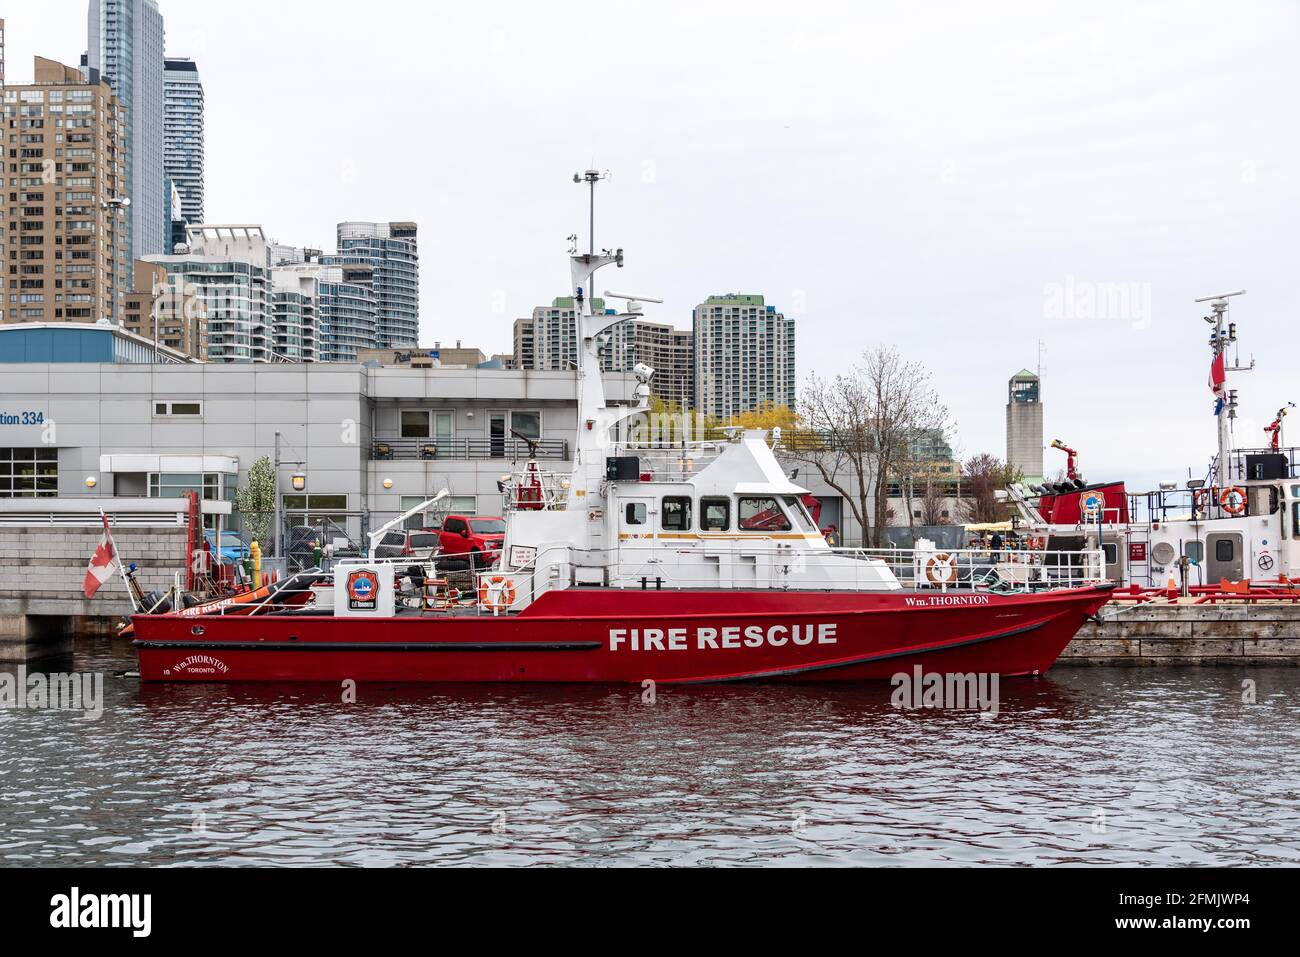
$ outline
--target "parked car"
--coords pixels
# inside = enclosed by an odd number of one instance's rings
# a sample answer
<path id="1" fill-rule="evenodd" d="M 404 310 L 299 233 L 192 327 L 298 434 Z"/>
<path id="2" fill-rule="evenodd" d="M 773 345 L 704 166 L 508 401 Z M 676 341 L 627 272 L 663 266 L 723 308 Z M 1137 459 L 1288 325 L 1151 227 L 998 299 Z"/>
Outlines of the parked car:
<path id="1" fill-rule="evenodd" d="M 505 523 L 503 518 L 459 515 L 452 514 L 447 516 L 438 535 L 442 556 L 467 560 L 473 569 L 486 568 L 496 563 L 500 556 L 505 534 Z"/>
<path id="2" fill-rule="evenodd" d="M 216 530 L 207 529 L 205 535 L 208 547 L 215 553 L 219 553 L 220 560 L 224 563 L 238 563 L 249 557 L 250 553 L 249 546 L 244 543 L 239 533 L 232 531 L 222 531 L 221 536 L 221 543 L 218 551 Z"/>
<path id="3" fill-rule="evenodd" d="M 394 530 L 386 533 L 375 548 L 375 557 L 380 559 L 411 558 L 423 561 L 430 559 L 439 549 L 438 530 Z"/>

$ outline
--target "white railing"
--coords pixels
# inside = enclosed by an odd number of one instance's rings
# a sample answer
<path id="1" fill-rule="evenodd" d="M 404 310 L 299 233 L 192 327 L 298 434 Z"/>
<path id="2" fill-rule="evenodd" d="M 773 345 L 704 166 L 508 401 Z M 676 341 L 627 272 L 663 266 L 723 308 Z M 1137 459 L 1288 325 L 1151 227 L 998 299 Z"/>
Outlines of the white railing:
<path id="1" fill-rule="evenodd" d="M 754 576 L 720 580 L 718 566 L 704 563 L 701 551 L 669 546 L 642 557 L 625 553 L 610 575 L 610 587 L 628 590 L 691 590 L 695 589 L 880 591 L 896 582 L 904 589 L 939 594 L 968 592 L 1029 593 L 1090 587 L 1107 583 L 1104 554 L 1101 550 L 1069 551 L 1027 551 L 876 549 L 801 550 L 763 539 L 743 541 L 743 559 L 754 561 Z M 513 594 L 510 609 L 521 610 L 548 591 L 567 588 L 571 582 L 571 560 L 568 545 L 542 546 L 533 562 L 519 570 L 486 572 L 478 575 L 478 585 L 500 590 L 507 585 Z M 495 613 L 492 609 L 479 608 L 482 615 Z"/>
<path id="2" fill-rule="evenodd" d="M 991 550 L 893 549 L 836 549 L 834 554 L 882 561 L 905 588 L 940 590 L 998 590 L 1022 592 L 1087 587 L 1107 582 L 1104 552 L 1100 550 L 1068 551 L 1006 550 L 996 552 Z"/>

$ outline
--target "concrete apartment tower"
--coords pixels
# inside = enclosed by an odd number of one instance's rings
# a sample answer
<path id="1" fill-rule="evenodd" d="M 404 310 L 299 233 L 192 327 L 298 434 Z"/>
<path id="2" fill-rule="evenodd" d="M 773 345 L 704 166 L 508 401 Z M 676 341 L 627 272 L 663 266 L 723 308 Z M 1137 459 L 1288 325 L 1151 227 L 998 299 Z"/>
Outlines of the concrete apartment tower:
<path id="1" fill-rule="evenodd" d="M 731 294 L 710 298 L 694 309 L 695 411 L 725 420 L 768 404 L 793 408 L 796 403 L 796 347 L 795 322 L 767 304 L 761 295 Z"/>
<path id="2" fill-rule="evenodd" d="M 80 69 L 37 56 L 32 84 L 10 84 L 5 88 L 4 120 L 0 143 L 3 148 L 5 193 L 0 208 L 0 247 L 9 293 L 0 304 L 0 319 L 7 323 L 69 322 L 94 324 L 102 319 L 120 325 L 125 294 L 133 282 L 124 238 L 128 215 L 121 201 L 125 188 L 118 131 L 122 119 L 120 103 L 105 82 L 88 82 Z"/>
<path id="3" fill-rule="evenodd" d="M 378 306 L 378 321 L 375 343 L 366 343 L 365 347 L 393 348 L 416 347 L 419 343 L 419 261 L 417 224 L 408 222 L 375 223 L 361 222 L 339 223 L 337 232 L 338 252 L 331 260 L 336 265 L 364 265 L 373 268 L 373 287 Z"/>
<path id="4" fill-rule="evenodd" d="M 155 0 L 90 0 L 88 18 L 87 68 L 107 81 L 120 102 L 126 117 L 124 168 L 128 195 L 131 201 L 128 223 L 128 262 L 171 251 L 165 243 L 170 227 L 164 169 L 165 85 L 164 22 Z"/>
<path id="5" fill-rule="evenodd" d="M 1010 380 L 1007 410 L 1007 464 L 1023 472 L 1027 481 L 1037 484 L 1043 482 L 1044 468 L 1044 421 L 1040 377 L 1027 370 L 1023 370 Z"/>
<path id="6" fill-rule="evenodd" d="M 693 398 L 694 375 L 692 334 L 669 325 L 631 318 L 616 324 L 608 329 L 609 341 L 601 353 L 602 370 L 608 372 L 631 372 L 638 363 L 657 369 L 651 388 L 655 396 L 689 409 Z M 524 370 L 563 371 L 577 368 L 578 341 L 575 304 L 573 297 L 559 297 L 548 306 L 536 306 L 531 317 L 515 320 L 511 368 Z M 607 311 L 605 300 L 592 299 L 592 308 L 597 312 Z"/>
<path id="7" fill-rule="evenodd" d="M 204 89 L 194 60 L 183 58 L 166 58 L 164 77 L 165 104 L 164 109 L 164 170 L 179 195 L 181 212 L 185 222 L 191 226 L 206 223 L 204 203 Z"/>

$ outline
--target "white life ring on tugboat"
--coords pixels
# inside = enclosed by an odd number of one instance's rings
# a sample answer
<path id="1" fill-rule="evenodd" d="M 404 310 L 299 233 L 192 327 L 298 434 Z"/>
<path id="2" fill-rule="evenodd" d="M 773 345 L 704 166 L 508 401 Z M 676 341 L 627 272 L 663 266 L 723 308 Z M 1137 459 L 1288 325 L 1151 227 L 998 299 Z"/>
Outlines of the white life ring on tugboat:
<path id="1" fill-rule="evenodd" d="M 1205 511 L 1214 495 L 1217 490 L 1213 488 L 1202 488 L 1195 491 L 1193 497 L 1193 507 L 1197 512 Z"/>
<path id="2" fill-rule="evenodd" d="M 930 583 L 936 586 L 947 586 L 955 583 L 957 578 L 957 568 L 955 558 L 946 552 L 930 557 L 926 564 L 926 577 Z"/>
<path id="3" fill-rule="evenodd" d="M 481 606 L 494 612 L 505 611 L 512 607 L 515 602 L 517 595 L 513 581 L 502 576 L 484 577 L 480 578 L 478 601 Z"/>
<path id="4" fill-rule="evenodd" d="M 1239 487 L 1231 487 L 1223 490 L 1219 497 L 1219 503 L 1226 513 L 1233 515 L 1239 515 L 1246 511 L 1247 505 L 1247 494 L 1245 490 Z"/>

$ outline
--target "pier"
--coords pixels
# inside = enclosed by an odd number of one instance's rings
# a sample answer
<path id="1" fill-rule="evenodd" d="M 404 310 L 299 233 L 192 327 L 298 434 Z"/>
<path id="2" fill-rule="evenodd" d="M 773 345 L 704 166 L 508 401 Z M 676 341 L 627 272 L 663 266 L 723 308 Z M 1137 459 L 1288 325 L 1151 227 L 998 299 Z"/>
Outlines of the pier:
<path id="1" fill-rule="evenodd" d="M 1216 665 L 1247 666 L 1281 665 L 1300 666 L 1300 604 L 1244 603 L 1207 605 L 1157 604 L 1138 606 L 1116 604 L 1103 611 L 1101 624 L 1086 624 L 1058 662 L 1057 667 L 1102 666 Z"/>
<path id="2" fill-rule="evenodd" d="M 0 526 L 0 663 L 19 663 L 72 653 L 74 635 L 116 631 L 118 618 L 132 611 L 130 601 L 120 580 L 109 583 L 94 601 L 86 601 L 82 589 L 88 561 L 102 537 L 102 528 L 62 527 L 46 519 L 47 524 L 24 527 Z M 174 527 L 114 527 L 114 537 L 124 560 L 138 566 L 137 576 L 146 592 L 170 588 L 184 555 L 185 527 L 178 525 Z"/>

